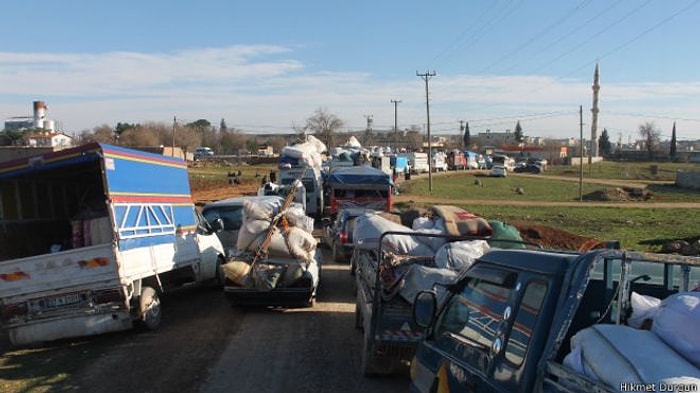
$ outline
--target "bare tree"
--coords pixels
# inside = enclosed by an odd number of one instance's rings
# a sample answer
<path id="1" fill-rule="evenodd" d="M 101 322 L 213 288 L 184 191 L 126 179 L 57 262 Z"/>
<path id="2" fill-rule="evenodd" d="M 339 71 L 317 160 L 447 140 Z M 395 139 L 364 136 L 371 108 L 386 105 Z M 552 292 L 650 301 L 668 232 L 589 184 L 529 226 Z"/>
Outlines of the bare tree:
<path id="1" fill-rule="evenodd" d="M 405 133 L 404 141 L 406 145 L 406 148 L 412 151 L 417 151 L 422 150 L 424 141 L 423 135 L 419 127 L 413 124 Z"/>
<path id="2" fill-rule="evenodd" d="M 328 113 L 327 108 L 318 108 L 311 117 L 308 118 L 306 124 L 306 128 L 314 133 L 316 137 L 326 144 L 329 149 L 334 146 L 334 135 L 344 126 L 344 122 L 337 117 L 336 115 Z"/>
<path id="3" fill-rule="evenodd" d="M 83 131 L 80 136 L 81 142 L 85 143 L 88 142 L 95 142 L 108 143 L 112 144 L 115 143 L 115 137 L 114 130 L 110 125 L 104 124 L 93 128 L 92 133 L 88 130 Z"/>
<path id="4" fill-rule="evenodd" d="M 653 155 L 660 142 L 660 137 L 661 131 L 656 127 L 655 123 L 651 122 L 647 122 L 639 126 L 639 136 L 643 139 L 648 155 L 649 161 L 653 160 Z"/>

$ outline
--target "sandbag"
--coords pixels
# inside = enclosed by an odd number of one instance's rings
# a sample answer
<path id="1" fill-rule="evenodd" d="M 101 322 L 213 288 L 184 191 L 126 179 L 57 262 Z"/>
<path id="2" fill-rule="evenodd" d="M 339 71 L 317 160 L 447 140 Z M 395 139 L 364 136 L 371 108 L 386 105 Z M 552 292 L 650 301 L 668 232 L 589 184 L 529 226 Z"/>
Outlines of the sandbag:
<path id="1" fill-rule="evenodd" d="M 697 367 L 700 367 L 700 335 L 697 328 L 700 327 L 700 292 L 682 292 L 670 296 L 662 300 L 660 304 L 652 325 L 652 331 L 658 335 L 663 341 L 691 362 Z"/>
<path id="2" fill-rule="evenodd" d="M 655 334 L 651 331 L 635 329 L 628 326 L 620 325 L 597 324 L 578 332 L 571 338 L 571 346 L 572 350 L 564 359 L 563 364 L 581 374 L 607 385 L 614 389 L 620 389 L 622 383 L 657 383 L 674 378 L 683 377 L 700 384 L 700 370 L 669 347 Z"/>
<path id="3" fill-rule="evenodd" d="M 291 227 L 284 233 L 278 228 L 274 226 L 267 249 L 268 257 L 282 257 L 299 259 L 305 261 L 313 259 L 317 244 L 317 240 L 309 233 L 299 228 Z M 266 233 L 262 232 L 259 236 L 255 237 L 248 247 L 248 251 L 256 251 L 261 245 L 265 238 Z M 239 239 L 241 238 L 239 233 Z"/>
<path id="4" fill-rule="evenodd" d="M 466 241 L 459 241 L 447 243 L 438 249 L 435 256 L 435 261 L 436 267 L 458 271 L 468 268 L 480 257 L 490 249 L 489 244 L 483 240 L 468 240 Z"/>
<path id="5" fill-rule="evenodd" d="M 355 225 L 353 232 L 353 237 L 356 247 L 366 250 L 374 250 L 378 249 L 381 235 L 386 232 L 393 231 L 406 232 L 406 235 L 388 235 L 383 237 L 383 249 L 389 251 L 399 254 L 417 256 L 427 256 L 434 255 L 434 250 L 418 240 L 410 234 L 416 232 L 409 228 L 391 221 L 379 215 L 364 215 L 356 218 Z"/>
<path id="6" fill-rule="evenodd" d="M 243 286 L 247 286 L 251 284 L 249 275 L 250 271 L 250 264 L 248 261 L 238 260 L 233 260 L 222 265 L 222 269 L 226 278 L 239 285 Z"/>
<path id="7" fill-rule="evenodd" d="M 427 217 L 417 217 L 413 222 L 412 228 L 418 233 L 422 233 L 436 235 L 446 235 L 446 231 L 443 218 L 432 219 Z M 437 250 L 446 243 L 446 238 L 439 236 L 417 236 L 416 238 L 423 243 L 429 246 L 433 250 Z"/>

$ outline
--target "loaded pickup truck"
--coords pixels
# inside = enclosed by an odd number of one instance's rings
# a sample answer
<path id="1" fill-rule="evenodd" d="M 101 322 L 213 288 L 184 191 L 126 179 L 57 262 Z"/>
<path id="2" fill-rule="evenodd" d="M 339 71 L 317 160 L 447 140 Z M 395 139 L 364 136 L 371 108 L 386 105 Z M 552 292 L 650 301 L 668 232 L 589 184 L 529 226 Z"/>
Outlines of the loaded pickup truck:
<path id="1" fill-rule="evenodd" d="M 411 392 L 571 392 L 668 391 L 698 391 L 700 387 L 697 332 L 698 292 L 692 291 L 700 277 L 700 258 L 674 255 L 613 250 L 594 250 L 581 253 L 537 250 L 492 250 L 479 258 L 453 283 L 445 287 L 447 294 L 439 299 L 434 291 L 419 292 L 413 302 L 414 323 L 426 329 L 426 338 L 418 346 L 411 364 Z M 648 299 L 657 299 L 656 312 L 650 305 L 655 303 Z"/>
<path id="2" fill-rule="evenodd" d="M 210 225 L 195 208 L 190 193 L 187 165 L 183 160 L 105 144 L 91 143 L 81 146 L 0 164 L 0 321 L 11 342 L 17 345 L 124 330 L 137 323 L 154 330 L 161 322 L 160 293 L 189 284 L 208 283 L 223 286 L 224 277 L 220 267 L 224 260 L 224 250 L 215 232 L 221 225 Z"/>

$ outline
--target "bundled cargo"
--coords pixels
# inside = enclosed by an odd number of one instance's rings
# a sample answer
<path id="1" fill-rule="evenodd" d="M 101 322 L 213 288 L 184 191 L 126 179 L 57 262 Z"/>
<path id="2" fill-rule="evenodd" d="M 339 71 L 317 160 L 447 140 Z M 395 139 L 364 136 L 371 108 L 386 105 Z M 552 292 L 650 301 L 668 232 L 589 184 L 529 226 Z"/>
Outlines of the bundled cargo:
<path id="1" fill-rule="evenodd" d="M 467 268 L 479 257 L 489 250 L 489 245 L 482 237 L 491 233 L 488 223 L 479 217 L 452 206 L 434 206 L 432 218 L 415 218 L 411 228 L 376 214 L 361 216 L 356 219 L 353 235 L 356 244 L 351 262 L 355 272 L 357 292 L 356 303 L 356 321 L 365 334 L 361 368 L 364 374 L 389 374 L 397 371 L 411 359 L 417 345 L 425 336 L 425 330 L 417 325 L 412 317 L 412 303 L 419 292 L 426 290 L 435 290 L 440 294 L 459 277 L 460 272 Z M 477 240 L 468 236 L 481 235 Z"/>
<path id="2" fill-rule="evenodd" d="M 291 202 L 292 196 L 285 199 L 253 199 L 244 202 L 243 215 L 243 223 L 238 233 L 237 246 L 239 254 L 222 266 L 226 276 L 225 295 L 234 304 L 277 305 L 312 305 L 319 280 L 321 259 L 316 240 L 312 235 L 313 219 L 305 215 L 305 211 L 297 204 Z"/>

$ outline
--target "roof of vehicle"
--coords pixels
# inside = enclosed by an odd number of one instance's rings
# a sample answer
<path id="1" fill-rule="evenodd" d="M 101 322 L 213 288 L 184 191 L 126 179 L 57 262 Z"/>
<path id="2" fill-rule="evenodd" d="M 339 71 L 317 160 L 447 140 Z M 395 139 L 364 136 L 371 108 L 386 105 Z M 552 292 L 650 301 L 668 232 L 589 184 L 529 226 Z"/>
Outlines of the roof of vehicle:
<path id="1" fill-rule="evenodd" d="M 510 249 L 498 250 L 494 249 L 482 256 L 479 260 L 513 268 L 521 270 L 528 270 L 534 272 L 553 275 L 562 275 L 581 254 L 572 252 L 559 252 L 540 250 L 520 250 Z"/>
<path id="2" fill-rule="evenodd" d="M 282 196 L 274 195 L 267 195 L 265 196 L 248 196 L 229 198 L 211 202 L 205 205 L 203 209 L 214 207 L 227 206 L 243 206 L 244 201 L 248 200 L 250 201 L 257 202 L 277 200 L 283 200 Z"/>
<path id="3" fill-rule="evenodd" d="M 345 208 L 345 209 L 340 210 L 339 215 L 341 214 L 346 216 L 355 217 L 362 215 L 366 213 L 374 213 L 379 211 L 375 209 L 363 208 Z"/>
<path id="4" fill-rule="evenodd" d="M 392 185 L 393 183 L 390 175 L 379 169 L 365 165 L 360 166 L 346 167 L 338 167 L 333 169 L 328 176 L 328 182 L 332 184 L 367 184 Z"/>

